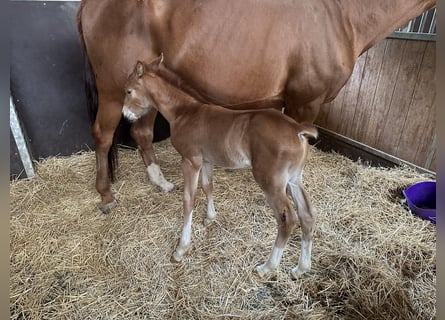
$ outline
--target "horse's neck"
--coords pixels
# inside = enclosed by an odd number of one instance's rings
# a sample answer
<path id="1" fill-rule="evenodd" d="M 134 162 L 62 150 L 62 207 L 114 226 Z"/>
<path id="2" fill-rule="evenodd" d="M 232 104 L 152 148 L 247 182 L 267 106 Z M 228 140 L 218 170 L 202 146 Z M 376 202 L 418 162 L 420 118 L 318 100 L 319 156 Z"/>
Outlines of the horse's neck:
<path id="1" fill-rule="evenodd" d="M 354 50 L 357 56 L 361 54 L 395 30 L 423 12 L 431 8 L 436 4 L 436 0 L 345 0 L 341 0 L 341 4 L 343 8 L 344 17 L 350 22 L 354 39 Z"/>
<path id="2" fill-rule="evenodd" d="M 213 100 L 208 97 L 205 97 L 203 94 L 192 87 L 174 72 L 167 68 L 162 63 L 159 67 L 157 74 L 164 79 L 170 79 L 167 81 L 175 87 L 179 87 L 182 92 L 192 97 L 198 101 L 204 103 L 206 103 Z"/>
<path id="3" fill-rule="evenodd" d="M 169 83 L 162 78 L 158 77 L 156 81 L 157 85 L 152 87 L 153 92 L 152 93 L 153 101 L 156 106 L 161 113 L 166 119 L 170 123 L 176 119 L 180 114 L 184 112 L 186 108 L 182 108 L 186 105 L 195 104 L 198 102 L 196 99 L 180 89 Z"/>

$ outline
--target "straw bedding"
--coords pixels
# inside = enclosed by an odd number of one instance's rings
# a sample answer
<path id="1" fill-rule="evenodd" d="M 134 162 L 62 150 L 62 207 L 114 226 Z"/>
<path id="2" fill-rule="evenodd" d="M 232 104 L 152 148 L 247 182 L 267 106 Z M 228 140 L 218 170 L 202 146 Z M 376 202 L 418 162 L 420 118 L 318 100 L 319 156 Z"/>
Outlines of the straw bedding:
<path id="1" fill-rule="evenodd" d="M 368 167 L 337 154 L 321 152 L 312 146 L 304 174 L 305 186 L 318 212 L 312 257 L 312 271 L 300 279 L 292 280 L 288 271 L 297 264 L 300 247 L 300 228 L 293 234 L 285 251 L 278 271 L 260 279 L 254 270 L 255 266 L 264 262 L 270 252 L 276 233 L 276 224 L 262 192 L 255 183 L 249 170 L 228 171 L 220 169 L 215 171 L 215 206 L 218 214 L 216 223 L 206 228 L 202 225 L 206 209 L 205 197 L 200 190 L 195 210 L 191 248 L 181 264 L 171 264 L 170 257 L 177 243 L 182 225 L 182 178 L 179 165 L 180 159 L 168 140 L 154 145 L 166 178 L 176 184 L 176 189 L 168 194 L 149 184 L 139 153 L 134 150 L 120 150 L 118 179 L 113 188 L 119 205 L 107 215 L 100 213 L 96 206 L 99 198 L 94 186 L 95 176 L 95 159 L 93 151 L 64 158 L 57 157 L 44 160 L 37 167 L 37 177 L 30 180 L 13 181 L 10 186 L 11 203 L 10 234 L 10 305 L 11 319 L 214 319 L 221 318 L 264 319 L 435 319 L 436 288 L 436 237 L 434 225 L 413 216 L 402 206 L 400 190 L 414 182 L 432 179 L 405 167 L 389 169 Z"/>

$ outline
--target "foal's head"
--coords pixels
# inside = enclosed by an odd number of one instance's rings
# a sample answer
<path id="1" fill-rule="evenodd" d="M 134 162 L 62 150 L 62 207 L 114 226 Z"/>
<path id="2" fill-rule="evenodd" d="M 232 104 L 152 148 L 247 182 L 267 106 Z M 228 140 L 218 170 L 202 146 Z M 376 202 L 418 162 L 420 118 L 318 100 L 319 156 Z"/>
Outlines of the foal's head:
<path id="1" fill-rule="evenodd" d="M 149 112 L 150 109 L 154 106 L 152 97 L 148 89 L 146 81 L 155 77 L 155 73 L 158 69 L 163 59 L 163 55 L 153 61 L 149 64 L 146 64 L 140 61 L 137 62 L 132 73 L 129 76 L 125 85 L 125 96 L 122 113 L 129 121 L 133 122 Z"/>

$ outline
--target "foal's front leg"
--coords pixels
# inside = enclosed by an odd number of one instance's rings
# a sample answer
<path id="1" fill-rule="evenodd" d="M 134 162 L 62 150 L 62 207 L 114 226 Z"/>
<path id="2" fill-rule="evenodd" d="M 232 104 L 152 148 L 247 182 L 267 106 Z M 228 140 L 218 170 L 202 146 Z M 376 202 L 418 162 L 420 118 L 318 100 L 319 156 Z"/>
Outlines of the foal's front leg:
<path id="1" fill-rule="evenodd" d="M 182 168 L 184 180 L 183 208 L 184 212 L 184 223 L 179 243 L 172 257 L 174 262 L 180 262 L 190 245 L 191 240 L 192 222 L 192 215 L 195 201 L 195 197 L 198 184 L 199 173 L 201 165 L 193 162 L 191 159 L 187 159 L 183 158 L 182 163 Z"/>
<path id="2" fill-rule="evenodd" d="M 145 115 L 132 124 L 131 131 L 131 135 L 138 145 L 139 150 L 145 165 L 146 166 L 149 179 L 153 184 L 159 186 L 162 190 L 166 192 L 170 191 L 174 188 L 173 184 L 165 179 L 157 162 L 152 143 L 153 137 L 153 132 L 155 120 L 158 111 L 154 108 L 150 108 L 152 109 Z"/>

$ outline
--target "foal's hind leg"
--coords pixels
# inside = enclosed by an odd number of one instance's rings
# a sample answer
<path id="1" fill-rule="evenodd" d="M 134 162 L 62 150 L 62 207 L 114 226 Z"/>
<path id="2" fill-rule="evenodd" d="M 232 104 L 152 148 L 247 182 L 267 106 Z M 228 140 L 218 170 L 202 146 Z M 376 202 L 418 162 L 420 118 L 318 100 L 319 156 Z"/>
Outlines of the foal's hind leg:
<path id="1" fill-rule="evenodd" d="M 204 220 L 204 226 L 208 226 L 215 220 L 216 216 L 213 199 L 213 165 L 205 161 L 202 166 L 202 187 L 207 199 L 207 216 Z"/>
<path id="2" fill-rule="evenodd" d="M 298 264 L 291 272 L 293 277 L 295 278 L 311 270 L 311 256 L 313 236 L 316 214 L 316 209 L 312 206 L 309 198 L 303 187 L 300 174 L 298 177 L 289 182 L 288 187 L 294 202 L 297 208 L 297 211 L 301 226 L 302 232 L 302 238 L 301 251 Z"/>
<path id="3" fill-rule="evenodd" d="M 201 163 L 195 163 L 189 159 L 182 159 L 182 168 L 184 180 L 183 209 L 184 219 L 184 223 L 179 243 L 172 257 L 172 262 L 180 262 L 185 254 L 189 247 L 191 242 L 192 220 L 192 215 L 195 201 L 195 197 L 198 184 L 199 173 L 201 165 Z"/>
<path id="4" fill-rule="evenodd" d="M 150 108 L 152 109 L 145 115 L 132 124 L 131 131 L 131 135 L 138 145 L 139 150 L 147 170 L 150 181 L 155 185 L 159 186 L 164 191 L 171 191 L 174 187 L 174 185 L 165 179 L 156 160 L 156 157 L 154 153 L 152 141 L 153 139 L 153 131 L 155 119 L 158 111 L 154 108 Z"/>
<path id="5" fill-rule="evenodd" d="M 267 261 L 263 264 L 257 267 L 256 269 L 261 278 L 268 272 L 275 270 L 279 265 L 285 247 L 290 236 L 297 224 L 297 215 L 289 202 L 286 194 L 285 185 L 271 189 L 265 191 L 268 202 L 272 208 L 278 225 L 278 231 L 274 246 Z"/>

